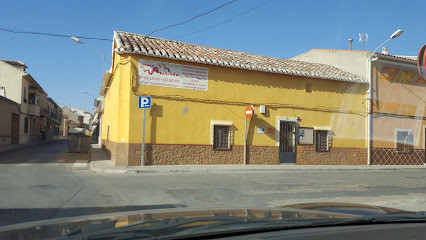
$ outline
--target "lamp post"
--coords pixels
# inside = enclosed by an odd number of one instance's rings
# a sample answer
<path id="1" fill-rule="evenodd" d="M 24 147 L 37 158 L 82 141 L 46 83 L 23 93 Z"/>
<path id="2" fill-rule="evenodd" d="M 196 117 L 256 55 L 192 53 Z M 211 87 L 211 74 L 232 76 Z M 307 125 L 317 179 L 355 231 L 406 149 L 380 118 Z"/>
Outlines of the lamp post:
<path id="1" fill-rule="evenodd" d="M 73 36 L 69 38 L 71 39 L 71 40 L 77 43 L 82 44 L 94 50 L 95 51 L 102 57 L 103 61 L 103 73 L 105 73 L 105 55 L 103 54 L 95 48 L 91 46 L 86 43 L 82 42 L 79 38 Z"/>
<path id="2" fill-rule="evenodd" d="M 372 77 L 372 63 L 375 52 L 382 46 L 388 42 L 390 40 L 400 36 L 403 32 L 403 31 L 399 29 L 393 33 L 390 37 L 376 48 L 373 52 L 369 54 L 368 66 L 369 72 L 368 81 L 369 79 L 369 87 L 367 101 L 368 99 L 368 108 L 367 113 L 368 111 L 367 126 L 367 149 L 368 163 L 366 164 L 370 165 L 371 163 L 371 150 L 372 128 L 372 100 L 373 102 L 372 95 L 373 87 L 372 82 L 373 78 Z"/>
<path id="3" fill-rule="evenodd" d="M 85 91 L 82 91 L 82 93 L 90 96 L 96 99 L 97 98 L 93 95 Z"/>

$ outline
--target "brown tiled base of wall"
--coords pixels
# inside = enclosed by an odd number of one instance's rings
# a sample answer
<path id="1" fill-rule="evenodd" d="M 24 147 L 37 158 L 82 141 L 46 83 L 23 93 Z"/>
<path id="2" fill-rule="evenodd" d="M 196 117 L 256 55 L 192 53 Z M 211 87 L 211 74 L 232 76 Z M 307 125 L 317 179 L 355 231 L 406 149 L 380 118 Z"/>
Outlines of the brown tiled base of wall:
<path id="1" fill-rule="evenodd" d="M 211 145 L 184 145 L 162 144 L 145 144 L 145 161 L 144 165 L 202 165 L 225 164 L 243 164 L 243 158 L 244 146 L 232 146 L 232 150 L 213 150 Z M 120 166 L 136 166 L 140 165 L 141 157 L 141 144 L 118 143 L 102 141 L 106 151 L 110 156 L 114 164 Z M 278 147 L 272 146 L 247 146 L 247 156 L 248 164 L 267 165 L 279 164 L 278 157 Z"/>
<path id="2" fill-rule="evenodd" d="M 114 165 L 119 166 L 133 166 L 128 164 L 129 144 L 125 144 L 121 143 L 118 144 L 114 142 L 102 140 L 102 147 L 111 159 Z"/>
<path id="3" fill-rule="evenodd" d="M 301 165 L 367 165 L 367 149 L 363 148 L 331 148 L 329 152 L 316 152 L 316 148 L 309 146 L 297 146 L 297 157 L 296 164 Z"/>
<path id="4" fill-rule="evenodd" d="M 392 147 L 391 149 L 387 148 L 372 148 L 371 161 L 371 165 L 423 165 L 425 162 L 425 149 L 417 149 L 410 153 L 397 153 Z"/>

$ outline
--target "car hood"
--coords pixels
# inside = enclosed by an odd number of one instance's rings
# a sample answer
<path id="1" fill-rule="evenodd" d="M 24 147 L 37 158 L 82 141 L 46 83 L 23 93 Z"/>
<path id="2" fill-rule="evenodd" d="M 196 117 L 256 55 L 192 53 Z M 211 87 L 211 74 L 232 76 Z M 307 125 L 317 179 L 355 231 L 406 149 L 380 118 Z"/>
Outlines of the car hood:
<path id="1" fill-rule="evenodd" d="M 290 220 L 305 220 L 307 221 L 315 219 L 348 219 L 365 216 L 392 213 L 402 213 L 407 211 L 368 205 L 340 203 L 309 203 L 303 204 L 289 205 L 271 208 L 202 209 L 187 209 L 189 208 L 175 210 L 165 209 L 114 213 L 110 214 L 93 215 L 47 220 L 11 225 L 0 227 L 0 239 L 40 239 L 55 238 L 65 236 L 72 230 L 107 224 L 111 228 L 117 228 L 136 223 L 151 221 L 159 221 L 167 219 L 182 219 L 201 218 L 213 221 L 220 218 L 227 217 L 243 217 L 251 219 Z"/>

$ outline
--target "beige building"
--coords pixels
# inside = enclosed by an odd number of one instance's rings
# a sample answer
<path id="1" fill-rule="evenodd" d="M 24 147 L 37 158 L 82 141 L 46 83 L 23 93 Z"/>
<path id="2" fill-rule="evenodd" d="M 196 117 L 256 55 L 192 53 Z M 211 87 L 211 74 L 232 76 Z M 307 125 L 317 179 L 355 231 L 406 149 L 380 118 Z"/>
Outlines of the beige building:
<path id="1" fill-rule="evenodd" d="M 46 140 L 47 124 L 53 118 L 47 110 L 48 108 L 48 95 L 44 90 L 30 74 L 26 73 L 27 66 L 23 63 L 19 61 L 4 60 L 0 60 L 0 95 L 2 99 L 0 108 L 5 115 L 0 125 L 0 144 L 20 144 L 32 141 L 39 141 Z M 60 119 L 54 119 L 60 123 Z M 59 126 L 57 132 L 59 136 Z"/>
<path id="2" fill-rule="evenodd" d="M 75 108 L 64 106 L 60 106 L 61 110 L 62 117 L 61 124 L 60 128 L 62 133 L 62 138 L 68 138 L 68 132 L 70 129 L 77 128 L 83 128 L 84 126 L 84 116 L 83 116 L 79 114 L 74 110 Z"/>
<path id="3" fill-rule="evenodd" d="M 0 145 L 7 144 L 19 144 L 19 133 L 20 127 L 19 123 L 20 109 L 20 104 L 19 104 L 2 96 L 0 96 L 0 111 L 4 117 L 0 117 Z"/>
<path id="4" fill-rule="evenodd" d="M 366 135 L 370 142 L 369 156 L 368 163 L 375 165 L 425 165 L 426 157 L 426 81 L 418 74 L 417 65 L 417 58 L 396 56 L 385 53 L 372 53 L 367 51 L 314 49 L 291 59 L 308 62 L 329 64 L 370 80 L 372 86 L 371 109 L 367 114 L 371 120 L 371 124 L 366 130 Z M 371 64 L 369 58 L 373 54 Z"/>
<path id="5" fill-rule="evenodd" d="M 18 61 L 2 60 L 0 62 L 0 81 L 1 95 L 6 98 L 20 105 L 19 117 L 17 117 L 10 112 L 6 118 L 13 118 L 11 125 L 18 126 L 18 142 L 14 141 L 11 141 L 11 133 L 2 136 L 2 142 L 7 144 L 12 143 L 26 143 L 30 141 L 31 115 L 28 113 L 37 113 L 37 108 L 29 107 L 28 99 L 29 95 L 29 88 L 31 85 L 26 76 L 27 74 L 24 70 L 28 67 L 23 63 Z M 0 127 L 4 128 L 3 132 L 7 132 L 10 125 L 2 125 Z M 4 105 L 6 101 L 2 101 Z"/>
<path id="6" fill-rule="evenodd" d="M 62 118 L 63 112 L 62 110 L 58 105 L 52 98 L 48 98 L 48 116 L 49 114 L 47 125 L 46 134 L 46 138 L 49 140 L 55 139 L 59 139 L 60 135 L 60 126 L 62 122 Z"/>

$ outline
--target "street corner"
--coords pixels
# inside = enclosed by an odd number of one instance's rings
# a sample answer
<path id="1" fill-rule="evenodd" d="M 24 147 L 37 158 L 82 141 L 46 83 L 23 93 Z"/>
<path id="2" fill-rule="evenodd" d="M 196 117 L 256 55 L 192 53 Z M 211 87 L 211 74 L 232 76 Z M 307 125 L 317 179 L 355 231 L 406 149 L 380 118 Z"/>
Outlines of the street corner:
<path id="1" fill-rule="evenodd" d="M 112 164 L 111 160 L 100 160 L 96 161 L 91 161 L 89 164 L 91 172 L 92 171 L 97 173 L 101 173 L 120 174 L 127 173 L 128 170 L 123 168 L 116 167 Z"/>
<path id="2" fill-rule="evenodd" d="M 88 169 L 89 165 L 89 160 L 79 160 L 75 161 L 72 165 L 71 163 L 71 168 L 74 170 L 84 170 Z"/>

